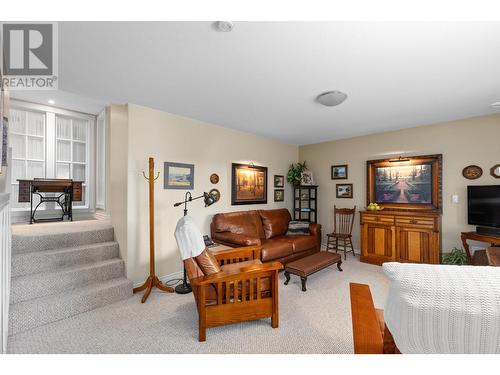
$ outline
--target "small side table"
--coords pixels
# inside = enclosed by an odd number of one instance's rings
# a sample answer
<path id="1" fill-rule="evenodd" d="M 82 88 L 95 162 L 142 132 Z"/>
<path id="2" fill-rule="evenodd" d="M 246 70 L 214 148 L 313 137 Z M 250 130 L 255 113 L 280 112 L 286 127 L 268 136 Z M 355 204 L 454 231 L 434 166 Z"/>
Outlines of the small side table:
<path id="1" fill-rule="evenodd" d="M 486 250 L 486 254 L 488 261 L 488 265 L 493 266 L 500 266 L 500 247 L 491 247 L 487 249 Z"/>

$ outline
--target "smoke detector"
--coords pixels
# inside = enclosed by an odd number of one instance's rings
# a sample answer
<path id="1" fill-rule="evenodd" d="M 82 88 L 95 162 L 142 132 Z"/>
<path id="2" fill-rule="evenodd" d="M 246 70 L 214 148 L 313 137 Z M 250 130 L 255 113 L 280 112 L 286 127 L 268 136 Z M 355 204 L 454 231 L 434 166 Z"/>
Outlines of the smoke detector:
<path id="1" fill-rule="evenodd" d="M 215 29 L 220 32 L 231 32 L 234 26 L 232 22 L 228 21 L 216 21 L 214 24 Z"/>
<path id="2" fill-rule="evenodd" d="M 336 106 L 344 102 L 347 98 L 347 94 L 344 93 L 340 91 L 329 91 L 321 94 L 317 96 L 316 100 L 320 103 L 326 106 Z"/>

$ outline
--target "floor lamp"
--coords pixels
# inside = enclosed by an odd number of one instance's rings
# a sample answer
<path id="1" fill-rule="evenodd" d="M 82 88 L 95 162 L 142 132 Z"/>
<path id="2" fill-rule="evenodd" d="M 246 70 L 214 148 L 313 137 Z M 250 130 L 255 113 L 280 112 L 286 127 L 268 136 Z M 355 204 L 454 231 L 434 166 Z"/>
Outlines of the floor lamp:
<path id="1" fill-rule="evenodd" d="M 179 202 L 174 204 L 174 208 L 184 204 L 184 216 L 186 216 L 188 212 L 187 206 L 188 202 L 202 198 L 204 199 L 205 207 L 210 206 L 217 201 L 209 194 L 205 192 L 201 195 L 197 197 L 193 198 L 190 192 L 186 192 L 185 196 L 184 201 Z M 179 294 L 185 294 L 189 293 L 193 290 L 187 280 L 186 270 L 184 266 L 183 275 L 183 282 L 175 287 L 175 292 Z"/>

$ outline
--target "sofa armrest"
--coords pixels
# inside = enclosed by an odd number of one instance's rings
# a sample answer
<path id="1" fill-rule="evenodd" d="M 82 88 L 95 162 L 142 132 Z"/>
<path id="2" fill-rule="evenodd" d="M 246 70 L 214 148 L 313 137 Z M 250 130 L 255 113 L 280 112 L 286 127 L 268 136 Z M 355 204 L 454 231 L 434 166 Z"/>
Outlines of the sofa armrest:
<path id="1" fill-rule="evenodd" d="M 251 237 L 246 235 L 233 233 L 229 232 L 215 232 L 212 237 L 215 240 L 219 240 L 225 243 L 230 243 L 242 246 L 260 246 L 261 242 L 259 238 Z"/>
<path id="2" fill-rule="evenodd" d="M 310 225 L 309 223 L 309 228 L 310 234 L 314 236 L 318 236 L 321 237 L 321 224 L 315 224 L 311 223 Z"/>

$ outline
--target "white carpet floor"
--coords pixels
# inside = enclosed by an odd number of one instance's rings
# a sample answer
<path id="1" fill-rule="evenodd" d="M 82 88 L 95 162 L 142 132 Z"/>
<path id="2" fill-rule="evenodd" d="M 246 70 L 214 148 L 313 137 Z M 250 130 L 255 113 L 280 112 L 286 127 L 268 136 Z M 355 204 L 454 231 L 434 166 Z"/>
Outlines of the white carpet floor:
<path id="1" fill-rule="evenodd" d="M 342 264 L 343 273 L 334 266 L 308 277 L 307 292 L 300 291 L 300 278 L 293 276 L 288 286 L 283 285 L 284 277 L 281 272 L 279 290 L 280 326 L 276 329 L 271 328 L 270 319 L 236 324 L 207 329 L 207 341 L 201 344 L 197 340 L 197 311 L 192 294 L 185 295 L 167 294 L 160 292 L 153 293 L 145 304 L 140 303 L 140 295 L 64 320 L 50 324 L 10 337 L 8 343 L 8 352 L 15 353 L 213 353 L 353 353 L 349 290 L 349 282 L 365 283 L 370 285 L 376 307 L 383 307 L 388 289 L 388 282 L 380 267 L 359 262 L 359 257 L 348 256 L 348 260 Z"/>

